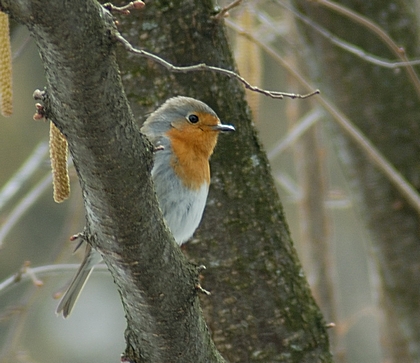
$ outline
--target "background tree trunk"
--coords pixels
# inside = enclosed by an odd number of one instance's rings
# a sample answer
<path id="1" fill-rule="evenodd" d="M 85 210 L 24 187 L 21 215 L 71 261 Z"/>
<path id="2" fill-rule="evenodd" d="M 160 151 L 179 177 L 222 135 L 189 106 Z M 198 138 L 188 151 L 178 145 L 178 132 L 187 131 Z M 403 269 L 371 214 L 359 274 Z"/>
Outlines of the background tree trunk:
<path id="1" fill-rule="evenodd" d="M 380 273 L 382 290 L 379 299 L 385 318 L 381 332 L 386 361 L 401 362 L 416 362 L 420 360 L 420 272 L 419 215 L 406 200 L 360 149 L 360 147 L 343 134 L 341 129 L 334 127 L 337 145 L 343 158 L 344 166 L 351 180 L 373 238 L 373 251 Z M 313 65 L 311 78 L 317 81 L 323 93 L 335 101 L 338 106 L 418 191 L 420 185 L 419 143 L 420 137 L 419 111 L 419 82 L 417 76 L 410 75 L 406 68 L 387 68 L 372 64 L 339 48 L 312 28 L 300 26 L 302 33 L 311 52 L 306 61 Z M 295 4 L 314 21 L 338 37 L 360 48 L 369 55 L 375 55 L 381 59 L 400 60 L 366 24 L 373 21 L 395 40 L 397 46 L 404 49 L 409 59 L 419 58 L 418 14 L 414 11 L 417 3 L 410 1 L 398 1 L 386 4 L 380 0 L 365 2 L 346 0 L 335 4 L 345 6 L 364 16 L 360 23 L 330 8 L 327 1 L 314 2 L 296 0 Z"/>
<path id="2" fill-rule="evenodd" d="M 133 60 L 122 51 L 120 60 L 125 87 L 136 114 L 143 114 L 152 101 L 154 108 L 162 99 L 179 94 L 198 98 L 209 104 L 225 123 L 233 123 L 237 129 L 234 135 L 221 136 L 211 163 L 212 179 L 210 194 L 202 224 L 192 241 L 186 247 L 187 255 L 198 264 L 204 264 L 208 268 L 204 273 L 203 286 L 213 292 L 212 296 L 201 299 L 205 315 L 218 349 L 231 362 L 326 362 L 332 360 L 328 351 L 328 340 L 323 321 L 310 293 L 293 247 L 265 154 L 261 147 L 251 122 L 250 112 L 244 100 L 244 89 L 236 80 L 210 73 L 172 74 L 155 64 L 139 59 Z M 229 69 L 235 69 L 223 26 L 223 21 L 212 20 L 215 10 L 211 1 L 186 1 L 176 5 L 167 1 L 154 1 L 135 17 L 121 18 L 121 32 L 128 36 L 135 29 L 134 36 L 127 37 L 134 46 L 152 50 L 175 65 L 182 66 L 203 63 Z"/>

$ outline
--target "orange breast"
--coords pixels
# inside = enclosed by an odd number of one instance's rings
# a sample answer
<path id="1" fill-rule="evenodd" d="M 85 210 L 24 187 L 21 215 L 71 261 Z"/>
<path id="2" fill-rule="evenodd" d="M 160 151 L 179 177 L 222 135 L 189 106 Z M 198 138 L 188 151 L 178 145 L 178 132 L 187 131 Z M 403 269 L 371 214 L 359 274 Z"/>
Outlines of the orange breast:
<path id="1" fill-rule="evenodd" d="M 199 190 L 204 183 L 210 184 L 210 172 L 208 160 L 204 155 L 195 152 L 194 148 L 190 145 L 186 145 L 181 138 L 172 138 L 171 143 L 172 149 L 174 154 L 171 161 L 171 164 L 175 172 L 182 181 L 185 186 L 194 190 Z"/>
<path id="2" fill-rule="evenodd" d="M 210 184 L 210 170 L 208 161 L 214 147 L 216 140 L 216 134 L 211 146 L 207 146 L 203 151 L 203 143 L 197 139 L 193 142 L 186 140 L 182 132 L 176 129 L 171 129 L 168 133 L 171 139 L 171 145 L 173 153 L 171 164 L 175 172 L 179 177 L 183 181 L 184 185 L 194 190 L 200 189 L 203 183 Z"/>
<path id="3" fill-rule="evenodd" d="M 185 120 L 178 120 L 172 123 L 173 128 L 168 131 L 167 135 L 171 141 L 171 145 L 173 153 L 171 164 L 175 172 L 186 186 L 194 190 L 199 190 L 204 183 L 210 184 L 210 170 L 208 161 L 212 153 L 217 142 L 218 132 L 214 130 L 214 126 L 219 122 L 218 118 L 212 115 L 206 113 L 196 112 L 200 120 L 197 124 L 192 124 Z"/>

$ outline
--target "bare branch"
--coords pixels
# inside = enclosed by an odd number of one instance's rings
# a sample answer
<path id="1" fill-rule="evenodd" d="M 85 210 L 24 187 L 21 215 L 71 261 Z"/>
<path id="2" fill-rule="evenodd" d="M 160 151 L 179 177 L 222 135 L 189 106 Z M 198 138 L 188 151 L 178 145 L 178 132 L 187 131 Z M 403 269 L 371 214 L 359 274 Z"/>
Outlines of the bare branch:
<path id="1" fill-rule="evenodd" d="M 294 8 L 289 6 L 282 2 L 279 2 L 279 4 L 289 11 L 293 13 L 297 18 L 306 24 L 310 26 L 316 31 L 324 37 L 337 46 L 358 57 L 370 63 L 383 67 L 393 69 L 401 67 L 414 66 L 420 64 L 420 59 L 417 59 L 405 61 L 390 61 L 368 53 L 363 49 L 336 36 L 323 27 L 318 24 Z"/>
<path id="2" fill-rule="evenodd" d="M 369 159 L 389 180 L 404 197 L 415 210 L 420 214 L 420 196 L 416 189 L 408 181 L 383 155 L 370 141 L 330 100 L 323 96 L 316 99 L 330 114 L 336 122 L 351 139 L 356 143 Z M 252 34 L 248 33 L 231 21 L 226 20 L 230 27 L 244 36 L 260 45 L 260 47 L 277 61 L 304 86 L 308 89 L 312 89 L 312 85 L 307 82 L 294 67 L 282 58 L 274 48 L 257 38 Z"/>
<path id="3" fill-rule="evenodd" d="M 43 286 L 43 281 L 39 279 L 34 271 L 30 266 L 31 265 L 30 261 L 25 261 L 23 267 L 21 268 L 21 272 L 22 274 L 25 273 L 28 275 L 34 286 L 39 287 Z"/>
<path id="4" fill-rule="evenodd" d="M 48 154 L 48 144 L 42 140 L 35 148 L 31 153 L 29 157 L 19 169 L 2 188 L 0 191 L 0 210 L 11 200 L 27 181 L 30 178 L 37 172 L 40 165 L 45 161 Z"/>
<path id="5" fill-rule="evenodd" d="M 81 266 L 78 264 L 57 264 L 53 265 L 49 265 L 30 268 L 30 272 L 26 267 L 26 269 L 22 269 L 13 275 L 0 282 L 0 295 L 7 292 L 11 288 L 16 285 L 20 282 L 25 281 L 32 280 L 34 275 L 41 277 L 49 277 L 55 275 L 62 276 L 62 273 L 68 271 L 73 273 Z M 105 264 L 100 264 L 95 267 L 95 271 L 104 271 L 108 272 Z"/>
<path id="6" fill-rule="evenodd" d="M 11 212 L 0 228 L 0 248 L 5 238 L 13 227 L 28 210 L 51 184 L 52 182 L 52 178 L 51 173 L 49 173 L 26 194 Z"/>
<path id="7" fill-rule="evenodd" d="M 315 108 L 302 117 L 299 121 L 276 145 L 276 146 L 267 153 L 269 160 L 273 159 L 280 154 L 289 147 L 293 145 L 308 129 L 318 121 L 320 120 L 324 113 L 320 108 Z"/>
<path id="8" fill-rule="evenodd" d="M 246 88 L 276 99 L 282 99 L 285 97 L 296 99 L 294 98 L 304 99 L 320 93 L 320 91 L 316 90 L 304 95 L 289 93 L 265 90 L 250 84 L 242 77 L 233 71 L 213 66 L 210 66 L 203 63 L 191 66 L 179 67 L 175 66 L 158 56 L 143 50 L 134 48 L 122 35 L 117 32 L 115 38 L 124 45 L 125 49 L 131 53 L 150 59 L 168 69 L 169 71 L 177 73 L 185 73 L 197 71 L 209 71 L 226 75 L 236 79 L 242 83 Z"/>
<path id="9" fill-rule="evenodd" d="M 142 9 L 145 5 L 146 4 L 142 1 L 138 0 L 131 2 L 124 6 L 120 7 L 115 6 L 111 3 L 106 3 L 102 6 L 111 12 L 115 12 L 120 13 L 124 15 L 128 15 L 130 14 L 130 10 L 135 10 Z"/>
<path id="10" fill-rule="evenodd" d="M 218 20 L 219 20 L 227 16 L 228 16 L 228 11 L 237 6 L 239 6 L 242 1 L 243 0 L 234 0 L 234 1 L 221 9 L 219 13 L 214 16 L 213 19 Z"/>
<path id="11" fill-rule="evenodd" d="M 405 49 L 397 45 L 393 39 L 389 36 L 385 30 L 384 30 L 370 19 L 344 6 L 337 3 L 326 0 L 315 0 L 316 3 L 335 11 L 362 25 L 378 36 L 398 58 L 400 58 L 403 62 L 408 63 L 409 61 L 405 53 Z M 411 65 L 407 64 L 408 65 L 404 68 L 407 72 L 416 90 L 418 96 L 420 97 L 420 81 L 416 73 Z"/>

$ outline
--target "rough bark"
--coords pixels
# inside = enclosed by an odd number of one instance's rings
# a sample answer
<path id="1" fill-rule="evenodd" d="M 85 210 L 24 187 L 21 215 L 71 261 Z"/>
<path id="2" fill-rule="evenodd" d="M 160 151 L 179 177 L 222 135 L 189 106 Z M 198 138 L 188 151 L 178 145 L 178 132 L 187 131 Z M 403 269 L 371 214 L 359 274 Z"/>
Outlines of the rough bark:
<path id="1" fill-rule="evenodd" d="M 186 246 L 187 254 L 197 263 L 207 265 L 203 285 L 212 291 L 212 296 L 201 299 L 204 312 L 217 346 L 223 355 L 231 362 L 327 362 L 331 360 L 328 349 L 328 339 L 320 313 L 312 298 L 293 247 L 283 212 L 273 181 L 265 153 L 260 144 L 252 124 L 250 112 L 244 100 L 244 90 L 237 81 L 210 73 L 172 74 L 159 66 L 143 60 L 128 58 L 124 54 L 120 62 L 124 75 L 124 83 L 134 110 L 143 115 L 152 102 L 153 107 L 167 97 L 178 94 L 199 98 L 212 106 L 224 122 L 234 124 L 237 129 L 236 135 L 221 136 L 211 163 L 212 169 L 211 189 L 203 221 L 193 240 Z M 153 1 L 136 17 L 120 18 L 122 32 L 135 45 L 152 51 L 178 66 L 203 63 L 235 70 L 222 22 L 211 20 L 215 12 L 211 1 L 185 1 L 181 4 L 167 1 Z"/>
<path id="2" fill-rule="evenodd" d="M 138 132 L 123 91 L 115 57 L 114 27 L 110 16 L 94 1 L 0 0 L 0 7 L 28 26 L 38 45 L 47 77 L 46 113 L 67 137 L 82 189 L 86 212 L 86 229 L 89 243 L 101 251 L 119 289 L 127 319 L 125 358 L 137 362 L 223 362 L 222 358 L 215 348 L 201 313 L 196 291 L 197 271 L 185 258 L 164 228 L 150 180 L 151 152 L 149 145 Z M 125 88 L 136 114 L 145 114 L 145 105 L 149 111 L 175 93 L 200 98 L 214 108 L 223 121 L 235 124 L 239 131 L 232 137 L 222 138 L 212 162 L 212 187 L 203 223 L 196 237 L 201 243 L 189 243 L 188 254 L 198 263 L 208 266 L 203 284 L 213 292 L 212 297 L 203 299 L 202 303 L 215 341 L 223 355 L 232 362 L 330 362 L 331 358 L 323 319 L 311 295 L 295 253 L 266 158 L 253 129 L 241 86 L 235 80 L 209 73 L 173 75 L 149 61 L 136 59 L 129 66 L 124 62 Z M 146 10 L 121 19 L 123 33 L 132 35 L 130 40 L 179 65 L 202 62 L 233 69 L 233 62 L 221 22 L 210 19 L 214 11 L 211 1 L 186 1 L 176 5 L 171 1 L 155 1 L 147 5 Z"/>
<path id="3" fill-rule="evenodd" d="M 385 314 L 385 322 L 381 331 L 386 360 L 397 362 L 414 362 L 420 360 L 420 270 L 419 215 L 395 188 L 361 151 L 359 147 L 342 134 L 336 134 L 343 161 L 372 234 L 374 255 L 380 271 L 382 287 L 380 302 Z M 419 167 L 419 151 L 420 129 L 418 119 L 419 111 L 418 92 L 405 68 L 390 69 L 369 63 L 340 49 L 311 29 L 305 29 L 303 33 L 311 52 L 311 62 L 316 61 L 312 76 L 320 81 L 319 86 L 326 95 L 334 100 L 338 106 L 363 132 L 413 186 L 420 188 Z M 418 19 L 414 12 L 416 4 L 411 1 L 397 1 L 387 4 L 380 0 L 367 2 L 347 0 L 340 3 L 378 24 L 403 48 L 410 59 L 419 57 Z M 384 59 L 395 60 L 396 56 L 379 38 L 360 24 L 310 1 L 294 1 L 300 8 L 316 22 L 347 42 L 355 44 L 366 52 Z"/>
<path id="4" fill-rule="evenodd" d="M 86 231 L 89 241 L 102 253 L 119 289 L 126 314 L 127 323 L 126 338 L 127 342 L 126 359 L 138 362 L 223 362 L 222 358 L 214 347 L 200 309 L 196 291 L 197 271 L 187 262 L 164 227 L 150 179 L 151 161 L 151 151 L 149 145 L 139 133 L 133 122 L 132 114 L 124 94 L 115 57 L 115 43 L 112 37 L 114 29 L 112 18 L 95 1 L 59 2 L 55 1 L 41 1 L 1 2 L 2 7 L 18 20 L 28 26 L 37 43 L 45 69 L 47 81 L 46 109 L 48 118 L 54 121 L 66 137 L 82 188 L 86 214 Z"/>

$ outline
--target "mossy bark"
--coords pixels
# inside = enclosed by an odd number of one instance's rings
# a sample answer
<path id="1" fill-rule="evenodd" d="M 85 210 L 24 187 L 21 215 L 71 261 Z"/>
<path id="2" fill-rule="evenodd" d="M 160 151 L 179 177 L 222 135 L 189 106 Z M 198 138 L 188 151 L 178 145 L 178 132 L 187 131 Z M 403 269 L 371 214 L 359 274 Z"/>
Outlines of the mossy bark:
<path id="1" fill-rule="evenodd" d="M 230 362 L 331 362 L 328 339 L 321 314 L 311 295 L 293 246 L 281 204 L 276 191 L 267 159 L 252 123 L 252 118 L 244 97 L 244 88 L 236 80 L 208 72 L 198 72 L 186 74 L 173 74 L 148 60 L 127 55 L 122 49 L 120 60 L 124 82 L 133 109 L 140 117 L 172 95 L 184 95 L 197 98 L 209 104 L 225 123 L 233 123 L 237 129 L 236 134 L 221 135 L 211 163 L 212 174 L 210 194 L 202 223 L 193 239 L 185 248 L 190 259 L 208 267 L 204 273 L 203 286 L 212 291 L 212 296 L 201 299 L 203 309 L 217 347 Z M 151 51 L 177 66 L 191 65 L 201 63 L 236 70 L 222 22 L 211 18 L 217 12 L 211 1 L 153 1 L 142 11 L 132 16 L 119 19 L 121 32 L 137 47 Z"/>

